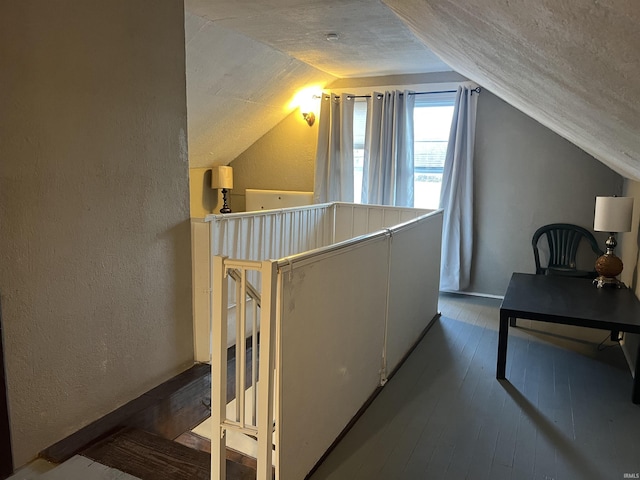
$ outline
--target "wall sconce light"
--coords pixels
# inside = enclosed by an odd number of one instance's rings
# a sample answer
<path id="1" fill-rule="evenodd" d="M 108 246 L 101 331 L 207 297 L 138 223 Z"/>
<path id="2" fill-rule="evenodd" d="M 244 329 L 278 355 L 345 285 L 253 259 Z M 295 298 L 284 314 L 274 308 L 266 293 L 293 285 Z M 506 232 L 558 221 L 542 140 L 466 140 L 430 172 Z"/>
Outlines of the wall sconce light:
<path id="1" fill-rule="evenodd" d="M 316 118 L 316 112 L 318 111 L 319 101 L 321 97 L 318 93 L 317 89 L 306 89 L 297 94 L 297 101 L 303 118 L 310 127 L 314 125 Z"/>
<path id="2" fill-rule="evenodd" d="M 223 206 L 220 210 L 220 213 L 224 214 L 232 212 L 227 203 L 227 194 L 228 190 L 233 188 L 233 169 L 229 166 L 217 166 L 212 168 L 211 185 L 211 189 L 222 189 L 223 201 Z"/>
<path id="3" fill-rule="evenodd" d="M 302 112 L 302 115 L 305 120 L 310 127 L 313 126 L 313 125 L 315 121 L 315 115 L 313 111 L 309 111 L 311 112 Z"/>
<path id="4" fill-rule="evenodd" d="M 614 233 L 631 231 L 633 210 L 633 197 L 613 197 L 596 197 L 594 221 L 594 230 L 597 231 L 609 232 L 609 236 L 605 244 L 607 248 L 605 254 L 599 257 L 596 261 L 595 268 L 599 275 L 594 281 L 598 288 L 606 287 L 625 288 L 624 284 L 616 278 L 623 270 L 623 262 L 614 253 L 614 249 L 617 244 Z"/>
<path id="5" fill-rule="evenodd" d="M 304 120 L 310 127 L 314 125 L 316 118 L 319 114 L 320 106 L 320 100 L 322 96 L 322 85 L 312 85 L 303 88 L 297 91 L 292 98 L 289 104 L 290 111 L 293 111 L 298 108 Z"/>

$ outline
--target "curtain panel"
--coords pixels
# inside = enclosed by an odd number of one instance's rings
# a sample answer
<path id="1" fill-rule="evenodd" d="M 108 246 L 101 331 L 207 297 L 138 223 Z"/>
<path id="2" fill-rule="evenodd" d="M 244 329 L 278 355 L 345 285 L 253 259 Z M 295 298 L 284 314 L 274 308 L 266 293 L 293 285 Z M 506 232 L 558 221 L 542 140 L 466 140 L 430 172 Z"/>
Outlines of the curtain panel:
<path id="1" fill-rule="evenodd" d="M 396 90 L 392 92 L 387 91 L 383 94 L 375 92 L 368 98 L 362 185 L 362 203 L 414 207 L 414 123 L 413 114 L 415 103 L 413 92 Z"/>
<path id="2" fill-rule="evenodd" d="M 353 122 L 354 102 L 353 95 L 343 94 L 339 96 L 332 93 L 322 95 L 320 113 L 314 183 L 314 203 L 322 203 L 334 201 L 354 202 Z"/>
<path id="3" fill-rule="evenodd" d="M 477 103 L 479 95 L 469 86 L 459 86 L 457 90 L 451 127 L 444 167 L 440 200 L 440 206 L 444 211 L 440 287 L 442 291 L 458 291 L 466 289 L 470 283 L 473 242 L 473 164 Z"/>

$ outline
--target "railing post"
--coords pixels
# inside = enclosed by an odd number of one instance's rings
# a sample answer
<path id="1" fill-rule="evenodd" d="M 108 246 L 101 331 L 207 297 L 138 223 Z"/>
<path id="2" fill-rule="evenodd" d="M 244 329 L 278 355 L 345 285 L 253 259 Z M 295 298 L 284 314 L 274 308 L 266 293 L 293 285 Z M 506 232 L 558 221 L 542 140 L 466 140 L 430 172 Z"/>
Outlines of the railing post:
<path id="1" fill-rule="evenodd" d="M 269 261 L 262 261 L 262 287 L 260 333 L 259 389 L 258 396 L 258 425 L 257 480 L 272 480 L 273 435 L 274 381 L 275 353 L 275 329 L 277 282 L 277 262 Z"/>
<path id="2" fill-rule="evenodd" d="M 213 256 L 213 264 L 212 313 L 211 346 L 212 350 L 211 375 L 211 412 L 212 422 L 211 445 L 211 480 L 226 480 L 226 429 L 222 426 L 226 418 L 227 355 L 226 346 L 227 332 L 228 290 L 228 283 L 224 263 L 227 257 Z"/>

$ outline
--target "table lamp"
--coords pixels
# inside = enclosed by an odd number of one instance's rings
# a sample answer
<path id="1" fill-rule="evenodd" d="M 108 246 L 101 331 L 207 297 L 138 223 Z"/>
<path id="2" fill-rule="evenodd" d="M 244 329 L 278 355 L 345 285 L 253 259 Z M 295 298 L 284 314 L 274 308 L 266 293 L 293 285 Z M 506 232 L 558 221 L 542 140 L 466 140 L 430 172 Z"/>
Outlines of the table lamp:
<path id="1" fill-rule="evenodd" d="M 606 247 L 606 252 L 596 260 L 595 268 L 599 276 L 594 280 L 594 284 L 599 288 L 605 287 L 624 288 L 625 284 L 616 278 L 623 271 L 623 261 L 613 253 L 617 243 L 614 233 L 627 232 L 631 231 L 633 207 L 633 197 L 596 197 L 594 221 L 594 230 L 597 231 L 609 232 L 609 237 L 605 243 Z"/>
<path id="2" fill-rule="evenodd" d="M 232 212 L 227 203 L 227 196 L 228 190 L 233 188 L 233 169 L 229 166 L 217 166 L 212 168 L 211 185 L 211 189 L 222 189 L 223 201 L 223 206 L 220 210 L 220 213 L 224 214 Z"/>

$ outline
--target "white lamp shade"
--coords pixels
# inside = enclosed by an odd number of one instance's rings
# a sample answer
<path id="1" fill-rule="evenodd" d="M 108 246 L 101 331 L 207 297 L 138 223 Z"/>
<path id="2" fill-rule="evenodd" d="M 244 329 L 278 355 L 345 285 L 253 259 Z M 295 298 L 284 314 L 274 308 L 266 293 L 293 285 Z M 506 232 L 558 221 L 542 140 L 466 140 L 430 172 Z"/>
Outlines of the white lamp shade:
<path id="1" fill-rule="evenodd" d="M 233 168 L 229 166 L 217 166 L 212 168 L 211 187 L 213 189 L 233 189 Z"/>
<path id="2" fill-rule="evenodd" d="M 594 221 L 594 230 L 608 232 L 627 232 L 631 231 L 633 208 L 633 197 L 596 197 Z"/>

